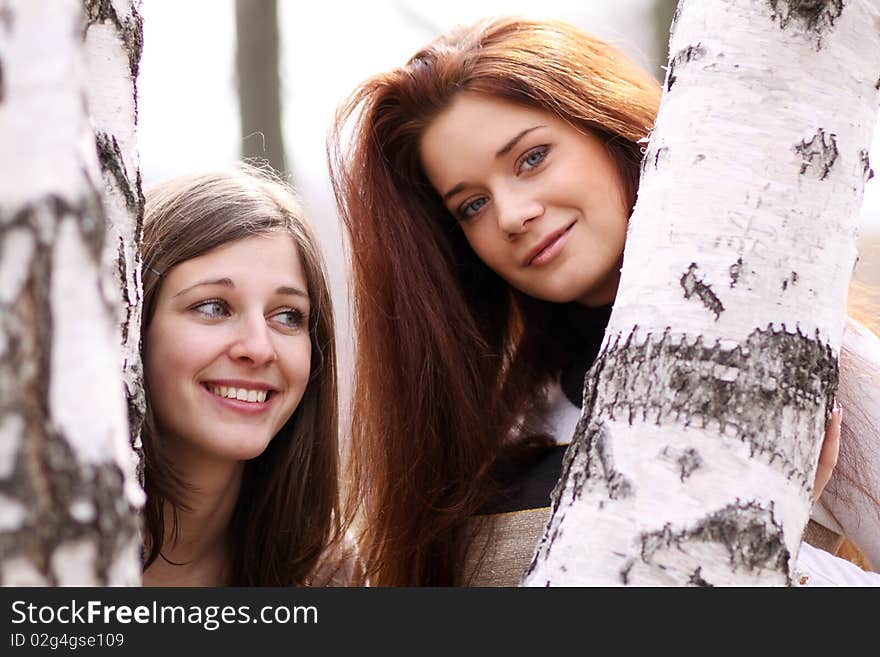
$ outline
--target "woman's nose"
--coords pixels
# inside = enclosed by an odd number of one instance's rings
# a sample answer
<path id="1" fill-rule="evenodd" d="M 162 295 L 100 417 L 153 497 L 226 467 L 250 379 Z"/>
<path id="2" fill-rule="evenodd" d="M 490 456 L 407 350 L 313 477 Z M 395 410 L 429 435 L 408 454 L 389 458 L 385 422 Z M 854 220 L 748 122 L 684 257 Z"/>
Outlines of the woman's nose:
<path id="1" fill-rule="evenodd" d="M 506 238 L 511 239 L 521 233 L 526 232 L 529 222 L 543 214 L 544 210 L 543 206 L 534 196 L 524 192 L 519 192 L 508 190 L 495 196 L 495 203 L 498 226 Z"/>
<path id="2" fill-rule="evenodd" d="M 230 349 L 230 356 L 236 360 L 246 360 L 256 365 L 264 365 L 277 359 L 277 355 L 270 331 L 265 319 L 262 314 L 257 317 L 242 317 L 236 328 L 238 332 L 235 340 Z"/>

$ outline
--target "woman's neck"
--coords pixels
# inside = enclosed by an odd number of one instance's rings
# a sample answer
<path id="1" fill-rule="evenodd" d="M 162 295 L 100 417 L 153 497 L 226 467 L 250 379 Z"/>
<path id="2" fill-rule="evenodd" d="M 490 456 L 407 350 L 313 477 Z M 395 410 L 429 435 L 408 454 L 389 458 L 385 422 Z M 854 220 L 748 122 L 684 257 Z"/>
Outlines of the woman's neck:
<path id="1" fill-rule="evenodd" d="M 160 555 L 143 574 L 144 586 L 221 586 L 228 583 L 230 560 L 228 530 L 240 491 L 244 466 L 243 462 L 214 462 L 188 466 L 181 469 L 182 478 L 188 485 L 186 504 L 189 509 L 179 509 L 177 513 L 178 521 L 176 536 L 172 534 L 174 509 L 167 502 L 165 508 L 165 539 Z"/>
<path id="2" fill-rule="evenodd" d="M 586 294 L 576 300 L 580 305 L 588 307 L 598 307 L 610 305 L 615 301 L 619 286 L 621 273 L 622 261 L 622 255 L 616 267 L 612 268 L 607 274 L 604 279 L 599 282 Z"/>

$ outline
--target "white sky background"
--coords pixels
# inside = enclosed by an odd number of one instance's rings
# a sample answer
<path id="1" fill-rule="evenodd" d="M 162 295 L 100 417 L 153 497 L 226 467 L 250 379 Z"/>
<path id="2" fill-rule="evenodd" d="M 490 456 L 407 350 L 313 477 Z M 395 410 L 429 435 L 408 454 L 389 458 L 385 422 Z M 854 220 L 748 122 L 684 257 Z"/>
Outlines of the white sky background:
<path id="1" fill-rule="evenodd" d="M 326 169 L 325 140 L 336 106 L 366 77 L 402 64 L 439 31 L 488 16 L 511 14 L 556 18 L 572 22 L 615 44 L 652 71 L 656 61 L 653 0 L 541 0 L 444 0 L 437 2 L 394 0 L 300 2 L 296 0 L 279 0 L 279 24 L 282 46 L 282 95 L 286 149 L 294 183 L 317 230 L 328 264 L 337 317 L 341 372 L 349 371 L 351 352 L 346 283 L 346 271 L 340 233 Z M 240 134 L 234 67 L 234 0 L 142 0 L 144 46 L 138 83 L 139 99 L 138 136 L 144 184 L 238 160 Z M 866 186 L 862 227 L 880 231 L 880 120 L 870 154 L 878 174 Z M 345 399 L 350 377 L 342 375 L 340 391 Z"/>

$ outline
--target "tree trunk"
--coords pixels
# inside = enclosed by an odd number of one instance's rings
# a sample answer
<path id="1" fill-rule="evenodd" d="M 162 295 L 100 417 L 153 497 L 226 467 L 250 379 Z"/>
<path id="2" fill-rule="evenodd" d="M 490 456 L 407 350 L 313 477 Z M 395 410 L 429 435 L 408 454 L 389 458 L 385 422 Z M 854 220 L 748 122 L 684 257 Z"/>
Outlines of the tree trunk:
<path id="1" fill-rule="evenodd" d="M 136 137 L 137 109 L 137 78 L 143 38 L 142 19 L 137 10 L 140 0 L 127 0 L 126 13 L 120 16 L 108 0 L 85 0 L 87 26 L 85 34 L 86 80 L 87 105 L 96 140 L 96 146 L 102 172 L 107 231 L 102 261 L 106 276 L 113 281 L 111 301 L 121 335 L 122 354 L 121 369 L 126 391 L 131 442 L 139 458 L 141 454 L 140 432 L 145 412 L 145 396 L 140 355 L 140 338 L 142 303 L 140 248 L 144 203 Z"/>
<path id="2" fill-rule="evenodd" d="M 118 16 L 122 2 L 84 2 L 89 22 L 84 21 L 83 0 L 10 0 L 0 8 L 0 166 L 0 419 L 0 585 L 131 585 L 140 583 L 140 544 L 136 512 L 144 497 L 137 481 L 120 367 L 124 358 L 133 408 L 143 408 L 140 387 L 138 300 L 139 272 L 134 253 L 142 204 L 134 141 L 133 81 L 140 52 L 140 18 L 133 8 Z M 115 274 L 123 282 L 126 306 L 122 306 Z M 121 354 L 119 321 L 123 322 L 126 350 Z M 96 134 L 90 125 L 85 102 L 95 119 Z M 111 183 L 104 209 L 105 181 Z"/>
<path id="3" fill-rule="evenodd" d="M 529 585 L 790 585 L 790 571 L 809 514 L 811 490 L 819 449 L 837 384 L 837 360 L 844 328 L 846 292 L 856 257 L 856 235 L 863 188 L 869 176 L 868 149 L 880 98 L 880 1 L 681 0 L 674 23 L 663 102 L 645 157 L 637 205 L 631 220 L 620 287 L 600 357 L 585 381 L 584 411 L 553 497 L 553 513 L 523 583 Z"/>
<path id="4" fill-rule="evenodd" d="M 236 0 L 236 38 L 237 42 L 236 63 L 240 113 L 243 157 L 265 160 L 280 174 L 285 174 L 286 168 L 282 128 L 281 85 L 279 70 L 279 43 L 276 0 Z"/>

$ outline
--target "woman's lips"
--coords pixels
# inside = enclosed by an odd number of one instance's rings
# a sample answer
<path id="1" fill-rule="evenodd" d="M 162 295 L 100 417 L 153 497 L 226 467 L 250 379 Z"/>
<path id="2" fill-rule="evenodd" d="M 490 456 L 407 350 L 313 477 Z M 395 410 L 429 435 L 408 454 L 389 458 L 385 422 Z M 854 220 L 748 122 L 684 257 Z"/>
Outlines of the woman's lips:
<path id="1" fill-rule="evenodd" d="M 274 392 L 268 396 L 264 402 L 252 402 L 226 397 L 221 397 L 210 390 L 207 385 L 201 385 L 202 389 L 217 403 L 221 406 L 247 415 L 253 415 L 260 414 L 268 410 L 273 403 L 274 399 Z"/>
<path id="2" fill-rule="evenodd" d="M 539 267 L 547 264 L 556 258 L 562 250 L 570 234 L 570 231 L 575 222 L 573 222 L 562 230 L 552 234 L 529 255 L 525 264 L 527 266 Z"/>

